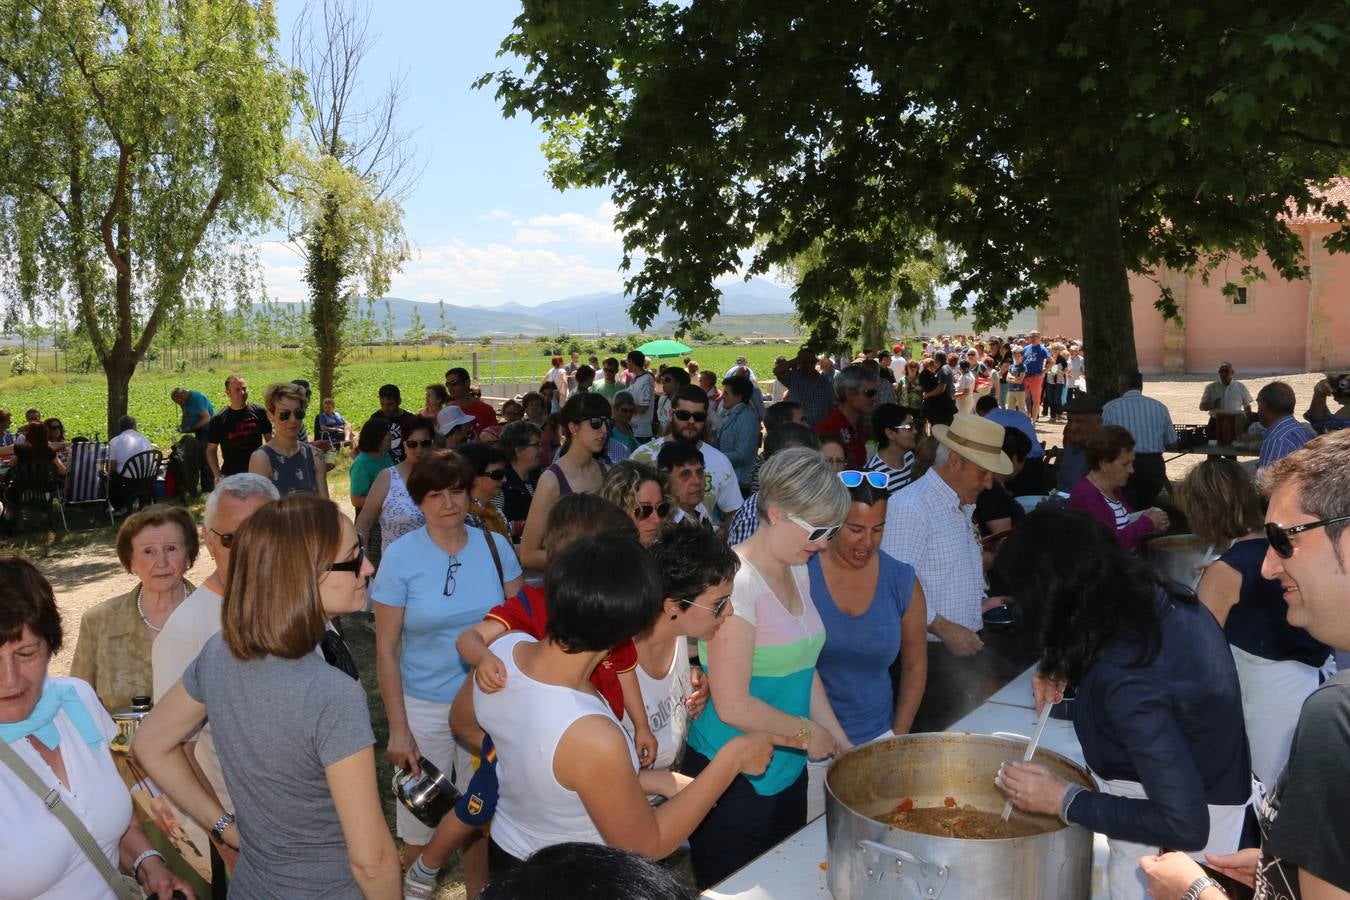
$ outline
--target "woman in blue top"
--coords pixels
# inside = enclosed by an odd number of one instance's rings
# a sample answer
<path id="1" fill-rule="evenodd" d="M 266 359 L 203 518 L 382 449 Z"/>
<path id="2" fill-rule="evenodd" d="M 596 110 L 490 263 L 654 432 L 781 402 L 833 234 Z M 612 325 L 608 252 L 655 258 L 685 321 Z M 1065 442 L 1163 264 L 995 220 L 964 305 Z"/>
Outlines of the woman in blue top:
<path id="1" fill-rule="evenodd" d="M 461 792 L 472 774 L 470 752 L 449 728 L 449 708 L 468 671 L 454 645 L 460 634 L 508 597 L 514 597 L 522 585 L 521 569 L 510 543 L 504 537 L 467 526 L 465 520 L 475 473 L 471 464 L 456 452 L 443 450 L 424 453 L 412 467 L 406 490 L 427 521 L 387 547 L 370 591 L 375 603 L 377 674 L 390 728 L 387 755 L 393 765 L 420 775 L 419 757 L 424 757 L 448 775 L 452 773 Z M 433 831 L 400 805 L 396 811 L 398 834 L 404 841 L 408 860 L 416 858 Z M 478 858 L 480 885 L 487 864 L 484 850 Z M 472 853 L 467 868 L 474 866 Z"/>
<path id="2" fill-rule="evenodd" d="M 824 625 L 826 638 L 816 666 L 831 706 L 850 742 L 856 745 L 908 732 L 923 696 L 927 673 L 926 602 L 913 568 L 878 550 L 885 524 L 888 494 L 887 475 L 877 472 L 846 471 L 839 474 L 853 500 L 846 520 L 827 548 L 808 562 L 811 596 Z M 808 820 L 824 812 L 824 762 L 808 764 Z M 893 675 L 899 679 L 893 690 Z"/>
<path id="3" fill-rule="evenodd" d="M 1320 686 L 1320 670 L 1330 654 L 1329 647 L 1287 621 L 1287 605 L 1280 582 L 1263 577 L 1260 570 L 1269 545 L 1264 533 L 1264 516 L 1255 483 L 1234 460 L 1218 457 L 1207 460 L 1188 474 L 1181 494 L 1192 531 L 1214 547 L 1224 549 L 1220 558 L 1207 568 L 1197 588 L 1198 596 L 1224 629 L 1233 653 L 1242 690 L 1244 714 L 1254 773 L 1267 788 L 1273 789 L 1280 771 L 1284 768 L 1304 701 Z"/>
<path id="4" fill-rule="evenodd" d="M 1037 763 L 1007 763 L 995 781 L 1018 809 L 1058 817 L 1107 836 L 1109 845 L 1108 884 L 1112 900 L 1143 900 L 1146 886 L 1138 861 L 1162 848 L 1224 856 L 1238 850 L 1252 787 L 1238 676 L 1224 634 L 1207 608 L 1120 546 L 1106 525 L 1083 512 L 1041 509 L 1028 515 L 1001 548 L 996 564 L 1014 588 L 1013 596 L 1031 633 L 1038 635 L 1043 653 L 1033 684 L 1039 705 L 1058 700 L 1066 686 L 1077 687 L 1073 724 L 1087 764 L 1105 788 L 1100 792 L 1072 786 Z"/>

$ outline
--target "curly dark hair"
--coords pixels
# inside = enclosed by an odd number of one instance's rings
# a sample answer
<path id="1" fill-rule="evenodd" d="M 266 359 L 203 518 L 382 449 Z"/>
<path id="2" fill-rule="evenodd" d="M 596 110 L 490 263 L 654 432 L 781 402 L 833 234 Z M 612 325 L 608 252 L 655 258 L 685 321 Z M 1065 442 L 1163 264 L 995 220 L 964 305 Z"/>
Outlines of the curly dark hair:
<path id="1" fill-rule="evenodd" d="M 1144 561 L 1121 547 L 1111 529 L 1085 513 L 1062 509 L 1039 509 L 1029 514 L 999 549 L 994 571 L 1011 587 L 1012 600 L 1041 648 L 1040 672 L 1051 677 L 1062 677 L 1075 686 L 1110 644 L 1121 641 L 1138 647 L 1138 655 L 1132 665 L 1145 666 L 1156 660 L 1162 638 L 1157 603 L 1161 594 L 1192 604 L 1196 598 L 1157 573 Z M 1044 541 L 1045 534 L 1057 535 L 1054 542 Z"/>
<path id="2" fill-rule="evenodd" d="M 687 606 L 710 587 L 733 579 L 740 566 L 740 559 L 725 542 L 709 529 L 690 523 L 664 525 L 649 551 L 659 570 L 665 596 Z"/>

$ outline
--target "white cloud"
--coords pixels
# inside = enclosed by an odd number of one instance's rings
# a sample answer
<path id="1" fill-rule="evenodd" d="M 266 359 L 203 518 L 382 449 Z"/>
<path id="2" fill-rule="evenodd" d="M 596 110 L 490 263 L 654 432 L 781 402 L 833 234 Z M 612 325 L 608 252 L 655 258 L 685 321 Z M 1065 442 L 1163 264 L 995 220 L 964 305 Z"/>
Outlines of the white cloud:
<path id="1" fill-rule="evenodd" d="M 514 219 L 513 214 L 506 210 L 498 208 L 478 217 L 483 221 L 491 222 L 508 221 Z"/>
<path id="2" fill-rule="evenodd" d="M 523 228 L 518 220 L 512 224 L 517 224 L 516 241 L 523 243 L 553 243 L 570 242 L 582 246 L 590 246 L 616 250 L 622 247 L 622 237 L 614 228 L 615 205 L 611 202 L 605 202 L 588 214 L 569 212 L 553 215 L 539 215 L 528 218 Z"/>

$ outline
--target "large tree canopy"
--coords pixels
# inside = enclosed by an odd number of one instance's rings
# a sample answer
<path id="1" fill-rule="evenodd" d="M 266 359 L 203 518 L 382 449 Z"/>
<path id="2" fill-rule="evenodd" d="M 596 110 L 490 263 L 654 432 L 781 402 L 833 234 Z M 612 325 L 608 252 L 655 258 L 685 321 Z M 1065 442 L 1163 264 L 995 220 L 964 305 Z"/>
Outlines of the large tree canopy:
<path id="1" fill-rule="evenodd" d="M 13 305 L 47 304 L 61 311 L 69 304 L 107 375 L 109 432 L 126 411 L 128 382 L 167 315 L 188 296 L 220 298 L 221 279 L 245 274 L 234 245 L 236 236 L 275 214 L 271 177 L 281 170 L 286 130 L 299 83 L 275 54 L 276 27 L 271 3 L 242 0 L 149 0 L 130 2 L 0 0 L 0 251 L 8 265 L 6 287 Z"/>
<path id="2" fill-rule="evenodd" d="M 1201 269 L 1232 249 L 1249 256 L 1265 249 L 1283 275 L 1302 273 L 1302 248 L 1278 219 L 1288 206 L 1320 207 L 1314 185 L 1337 174 L 1345 157 L 1348 83 L 1340 66 L 1350 50 L 1350 4 L 1294 0 L 1281 4 L 1214 4 L 1191 0 L 1144 0 L 1127 3 L 882 0 L 692 0 L 682 3 L 641 0 L 527 0 L 502 50 L 524 64 L 489 76 L 508 115 L 526 111 L 546 128 L 554 183 L 612 187 L 635 321 L 649 322 L 664 299 L 687 317 L 707 317 L 718 310 L 717 278 L 740 268 L 740 253 L 756 246 L 751 271 L 762 272 L 819 250 L 795 292 L 800 309 L 825 318 L 850 296 L 890 288 L 903 305 L 923 295 L 902 273 L 938 265 L 953 288 L 953 304 L 972 308 L 982 328 L 1043 302 L 1049 289 L 1068 280 L 1079 285 L 1095 391 L 1113 389 L 1116 373 L 1136 367 L 1127 275 L 1161 266 Z"/>

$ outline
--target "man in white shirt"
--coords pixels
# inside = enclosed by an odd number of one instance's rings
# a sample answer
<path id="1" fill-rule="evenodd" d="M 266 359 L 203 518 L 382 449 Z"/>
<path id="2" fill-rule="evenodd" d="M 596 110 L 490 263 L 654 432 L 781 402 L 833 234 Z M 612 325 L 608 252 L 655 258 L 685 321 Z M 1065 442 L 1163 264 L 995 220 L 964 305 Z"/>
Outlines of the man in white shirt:
<path id="1" fill-rule="evenodd" d="M 933 467 L 918 480 L 894 495 L 888 504 L 881 550 L 914 568 L 926 598 L 928 630 L 928 681 L 913 728 L 917 731 L 940 731 L 982 702 L 998 688 L 990 668 L 995 664 L 980 635 L 985 594 L 982 548 L 972 522 L 973 505 L 981 492 L 992 486 L 993 474 L 1011 475 L 1013 463 L 1002 451 L 1003 427 L 979 416 L 957 413 L 952 426 L 934 426 L 933 434 L 940 444 Z M 893 668 L 892 677 L 898 679 L 898 668 Z"/>
<path id="2" fill-rule="evenodd" d="M 118 420 L 118 434 L 109 440 L 107 465 L 110 474 L 118 474 L 128 460 L 140 453 L 154 448 L 149 438 L 137 430 L 137 421 L 133 416 L 125 415 Z"/>
<path id="3" fill-rule="evenodd" d="M 260 507 L 279 498 L 278 490 L 267 478 L 253 473 L 237 473 L 221 479 L 207 499 L 201 532 L 204 545 L 216 563 L 216 570 L 172 612 L 152 646 L 152 694 L 156 703 L 176 683 L 210 638 L 220 631 L 222 598 L 234 536 L 241 524 Z M 218 798 L 226 811 L 233 811 L 208 722 L 187 745 L 187 754 L 201 783 Z"/>
<path id="4" fill-rule="evenodd" d="M 1198 408 L 1209 413 L 1209 419 L 1206 430 L 1212 440 L 1217 434 L 1215 419 L 1217 413 L 1224 412 L 1235 413 L 1244 411 L 1249 418 L 1252 413 L 1253 398 L 1246 386 L 1234 378 L 1235 371 L 1231 362 L 1223 361 L 1218 368 L 1218 380 L 1205 386 Z M 1247 424 L 1244 420 L 1243 427 Z"/>
<path id="5" fill-rule="evenodd" d="M 626 390 L 633 396 L 635 409 L 631 421 L 634 437 L 641 441 L 651 440 L 652 435 L 653 409 L 655 401 L 655 377 L 646 367 L 646 356 L 641 350 L 632 350 L 627 354 L 626 363 L 632 377 Z"/>
<path id="6" fill-rule="evenodd" d="M 746 374 L 753 382 L 757 382 L 757 377 L 752 368 L 749 367 L 746 356 L 738 356 L 734 365 L 730 367 L 723 377 L 723 380 L 737 374 L 739 369 L 745 370 L 742 374 Z"/>
<path id="7" fill-rule="evenodd" d="M 655 467 L 662 447 L 668 440 L 683 440 L 696 445 L 702 454 L 706 473 L 704 487 L 703 506 L 710 517 L 714 510 L 720 511 L 721 524 L 724 529 L 743 501 L 732 464 L 725 454 L 705 441 L 708 407 L 707 395 L 697 386 L 687 385 L 676 392 L 667 436 L 654 439 L 637 448 L 630 458 Z"/>

